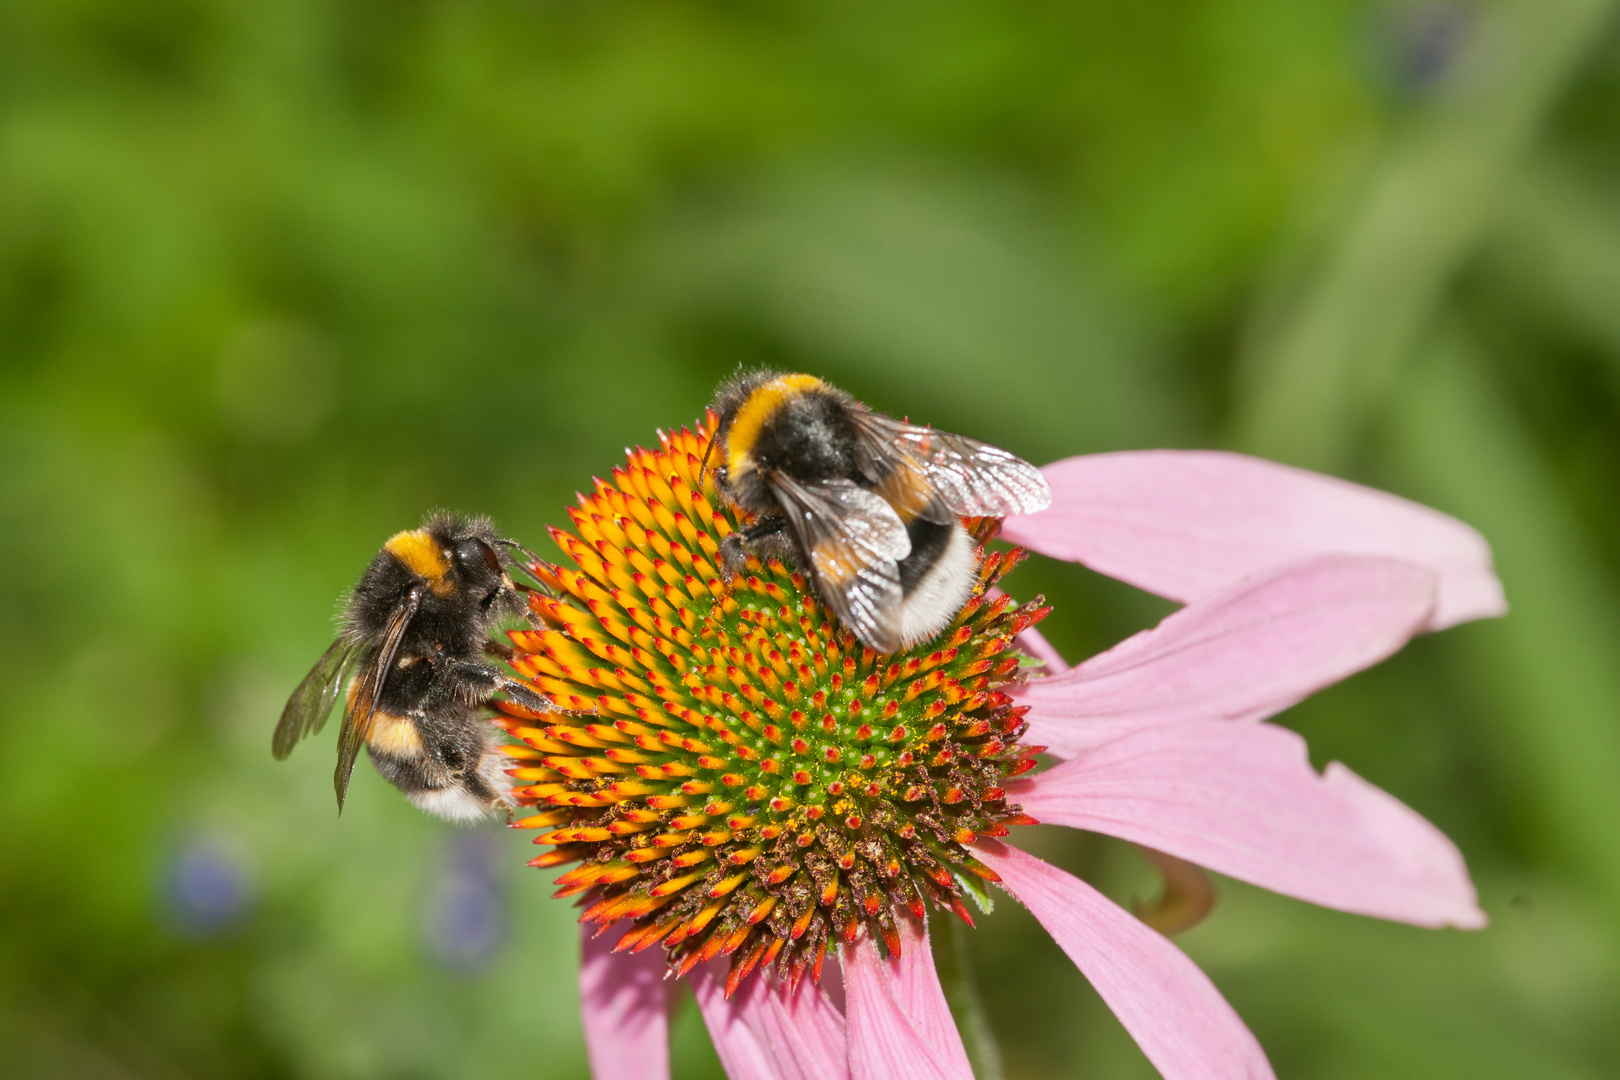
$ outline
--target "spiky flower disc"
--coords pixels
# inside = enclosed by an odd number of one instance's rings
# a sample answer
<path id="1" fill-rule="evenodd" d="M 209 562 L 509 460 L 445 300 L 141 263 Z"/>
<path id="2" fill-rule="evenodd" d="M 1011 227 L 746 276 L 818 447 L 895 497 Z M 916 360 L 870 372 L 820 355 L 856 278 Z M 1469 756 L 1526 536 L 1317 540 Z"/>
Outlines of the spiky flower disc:
<path id="1" fill-rule="evenodd" d="M 553 847 L 530 864 L 545 867 L 580 862 L 559 879 L 560 896 L 584 894 L 586 923 L 633 922 L 617 949 L 665 948 L 677 972 L 719 955 L 733 957 L 727 993 L 758 966 L 772 963 L 788 985 L 819 971 L 832 934 L 854 940 L 863 924 L 897 950 L 896 911 L 923 916 L 929 902 L 972 921 L 961 897 L 996 876 L 964 847 L 979 835 L 999 836 L 1028 819 L 1006 801 L 1002 781 L 1033 766 L 1038 747 L 1020 747 L 1024 711 L 998 690 L 1018 674 L 1011 639 L 1050 610 L 985 593 L 1022 553 L 979 551 L 978 584 L 962 613 L 935 640 L 894 656 L 879 656 L 842 630 L 801 575 L 776 562 L 750 565 L 727 585 L 717 569 L 718 542 L 739 524 L 700 475 L 713 415 L 702 432 L 660 433 L 660 450 L 638 449 L 570 513 L 576 532 L 551 532 L 578 569 L 534 564 L 557 598 L 531 593 L 531 606 L 551 629 L 513 632 L 513 666 L 568 713 L 527 716 L 509 704 L 503 722 L 524 745 L 511 745 L 519 801 L 540 810 L 515 825 L 543 830 L 535 842 Z M 978 522 L 981 541 L 996 523 Z"/>

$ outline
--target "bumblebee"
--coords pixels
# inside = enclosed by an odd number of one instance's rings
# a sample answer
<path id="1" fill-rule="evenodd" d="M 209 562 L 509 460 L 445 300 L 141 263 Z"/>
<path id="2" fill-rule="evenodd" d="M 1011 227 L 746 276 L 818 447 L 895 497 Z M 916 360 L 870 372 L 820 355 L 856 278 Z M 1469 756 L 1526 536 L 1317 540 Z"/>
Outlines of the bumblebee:
<path id="1" fill-rule="evenodd" d="M 709 452 L 720 451 L 714 479 L 721 499 L 755 517 L 752 526 L 726 537 L 721 548 L 722 570 L 731 577 L 749 557 L 784 557 L 810 572 L 819 595 L 864 644 L 885 655 L 932 638 L 947 626 L 971 594 L 976 575 L 975 544 L 961 523 L 961 517 L 1000 517 L 1043 510 L 1052 502 L 1049 484 L 1035 467 L 1004 450 L 964 437 L 902 422 L 872 411 L 846 393 L 810 375 L 760 371 L 741 374 L 719 387 L 713 406 L 720 420 Z"/>
<path id="2" fill-rule="evenodd" d="M 551 709 L 548 699 L 489 663 L 485 656 L 500 653 L 488 634 L 500 618 L 525 611 L 521 595 L 508 572 L 503 553 L 519 545 L 499 537 L 486 519 L 434 514 L 418 529 L 400 532 L 386 541 L 346 600 L 339 636 L 291 695 L 276 727 L 272 747 L 275 758 L 284 760 L 299 741 L 322 728 L 346 680 L 348 684 L 334 781 L 340 813 L 359 748 L 364 745 L 378 771 L 419 808 L 453 821 L 469 821 L 510 806 L 507 760 L 498 750 L 483 709 L 498 692 L 535 713 Z"/>

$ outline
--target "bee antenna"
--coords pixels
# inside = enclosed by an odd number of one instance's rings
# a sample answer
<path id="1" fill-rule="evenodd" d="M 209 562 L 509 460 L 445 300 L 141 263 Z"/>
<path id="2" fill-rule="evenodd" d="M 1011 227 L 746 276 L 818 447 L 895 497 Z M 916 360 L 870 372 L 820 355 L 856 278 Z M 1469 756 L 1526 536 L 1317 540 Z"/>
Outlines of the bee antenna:
<path id="1" fill-rule="evenodd" d="M 517 541 L 505 538 L 499 538 L 495 542 L 502 546 L 514 549 L 526 556 L 532 561 L 536 562 L 540 561 L 537 556 L 523 545 Z"/>
<path id="2" fill-rule="evenodd" d="M 709 439 L 702 461 L 698 478 L 699 484 L 701 484 L 705 476 L 708 462 L 718 439 L 718 431 Z"/>
<path id="3" fill-rule="evenodd" d="M 496 543 L 504 547 L 510 548 L 520 553 L 528 559 L 530 564 L 542 563 L 541 559 L 522 544 L 514 540 L 502 538 L 496 540 Z M 543 588 L 540 589 L 544 595 L 552 595 L 551 590 L 544 581 L 536 577 L 528 565 L 520 567 Z"/>

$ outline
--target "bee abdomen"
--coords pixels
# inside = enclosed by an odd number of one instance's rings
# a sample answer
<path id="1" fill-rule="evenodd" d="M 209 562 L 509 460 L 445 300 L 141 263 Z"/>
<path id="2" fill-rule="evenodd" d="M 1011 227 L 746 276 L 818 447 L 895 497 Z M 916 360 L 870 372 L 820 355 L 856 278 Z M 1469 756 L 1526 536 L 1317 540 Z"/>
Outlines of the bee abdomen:
<path id="1" fill-rule="evenodd" d="M 366 740 L 368 748 L 372 753 L 398 759 L 409 760 L 421 757 L 424 748 L 419 727 L 408 718 L 380 709 L 374 713 L 371 728 Z"/>
<path id="2" fill-rule="evenodd" d="M 909 530 L 913 545 L 912 553 L 898 565 L 904 596 L 901 608 L 901 638 L 906 647 L 932 638 L 948 626 L 966 602 L 976 582 L 975 543 L 960 523 L 938 525 L 918 519 Z"/>

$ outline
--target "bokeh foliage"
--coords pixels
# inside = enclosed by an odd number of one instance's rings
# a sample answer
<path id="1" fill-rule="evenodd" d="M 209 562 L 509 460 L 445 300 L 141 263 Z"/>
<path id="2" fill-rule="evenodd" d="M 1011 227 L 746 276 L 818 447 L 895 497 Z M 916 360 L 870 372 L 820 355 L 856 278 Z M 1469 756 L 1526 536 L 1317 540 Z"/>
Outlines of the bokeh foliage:
<path id="1" fill-rule="evenodd" d="M 325 741 L 274 764 L 268 737 L 283 698 L 329 638 L 334 599 L 384 537 L 438 505 L 485 512 L 529 544 L 624 446 L 696 417 L 714 381 L 739 364 L 772 363 L 825 373 L 878 407 L 997 441 L 1034 459 L 1137 446 L 1229 446 L 1323 469 L 1417 497 L 1470 520 L 1494 542 L 1514 614 L 1433 638 L 1281 718 L 1308 735 L 1318 761 L 1342 760 L 1434 819 L 1465 849 L 1494 923 L 1484 934 L 1427 933 L 1312 908 L 1227 882 L 1216 916 L 1182 940 L 1246 1016 L 1284 1077 L 1605 1077 L 1620 1070 L 1620 183 L 1620 48 L 1608 0 L 1149 0 L 1143 3 L 590 3 L 580 0 L 7 1 L 0 5 L 0 1058 L 15 1077 L 582 1077 L 571 920 L 515 835 L 426 821 L 362 765 L 343 818 L 334 817 Z M 1034 922 L 1006 901 L 969 941 L 1011 1078 L 1152 1076 L 1144 1059 Z M 1037 561 L 1010 584 L 1058 603 L 1048 634 L 1077 657 L 1152 623 L 1168 607 L 1078 568 Z M 1154 885 L 1122 845 L 1042 829 L 1030 844 L 1127 901 Z M 677 1075 L 717 1075 L 700 1023 L 688 1009 L 676 1024 Z"/>

